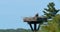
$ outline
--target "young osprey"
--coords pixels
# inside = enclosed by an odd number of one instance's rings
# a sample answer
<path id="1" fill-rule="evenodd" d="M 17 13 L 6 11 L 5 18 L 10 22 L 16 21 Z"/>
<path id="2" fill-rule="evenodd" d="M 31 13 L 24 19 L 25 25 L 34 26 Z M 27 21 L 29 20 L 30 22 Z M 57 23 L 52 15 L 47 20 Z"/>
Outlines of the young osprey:
<path id="1" fill-rule="evenodd" d="M 37 17 L 39 16 L 38 13 L 34 16 Z"/>

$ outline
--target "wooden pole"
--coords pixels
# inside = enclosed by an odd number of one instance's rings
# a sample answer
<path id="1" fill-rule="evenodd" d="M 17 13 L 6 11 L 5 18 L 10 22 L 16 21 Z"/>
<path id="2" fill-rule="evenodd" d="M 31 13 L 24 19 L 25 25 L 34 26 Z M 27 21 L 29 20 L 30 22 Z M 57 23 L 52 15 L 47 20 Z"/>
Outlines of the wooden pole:
<path id="1" fill-rule="evenodd" d="M 34 23 L 34 32 L 36 32 L 36 23 Z"/>

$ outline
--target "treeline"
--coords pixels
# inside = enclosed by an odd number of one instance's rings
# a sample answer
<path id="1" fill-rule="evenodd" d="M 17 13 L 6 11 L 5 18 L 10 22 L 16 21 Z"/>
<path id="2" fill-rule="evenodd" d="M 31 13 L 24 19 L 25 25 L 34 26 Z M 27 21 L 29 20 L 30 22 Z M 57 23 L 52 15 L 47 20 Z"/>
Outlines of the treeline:
<path id="1" fill-rule="evenodd" d="M 29 29 L 23 29 L 20 28 L 16 29 L 0 29 L 0 32 L 33 32 Z"/>

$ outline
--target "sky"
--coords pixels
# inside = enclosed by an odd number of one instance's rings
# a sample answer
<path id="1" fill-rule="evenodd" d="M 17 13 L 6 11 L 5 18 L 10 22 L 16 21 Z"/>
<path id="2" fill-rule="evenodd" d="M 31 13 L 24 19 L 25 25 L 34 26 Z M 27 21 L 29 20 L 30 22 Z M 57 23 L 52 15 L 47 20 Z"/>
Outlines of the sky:
<path id="1" fill-rule="evenodd" d="M 58 4 L 60 4 L 60 0 L 0 0 L 0 29 L 14 29 L 19 28 L 30 29 L 29 25 L 23 21 L 24 16 L 25 17 L 29 17 L 33 16 L 37 13 L 39 13 L 40 17 L 41 15 L 45 15 L 43 13 L 44 8 L 46 8 L 48 3 L 50 2 L 54 2 L 56 6 L 55 5 L 56 9 L 60 9 L 60 5 Z M 59 11 L 59 13 L 60 13 L 60 12 Z"/>

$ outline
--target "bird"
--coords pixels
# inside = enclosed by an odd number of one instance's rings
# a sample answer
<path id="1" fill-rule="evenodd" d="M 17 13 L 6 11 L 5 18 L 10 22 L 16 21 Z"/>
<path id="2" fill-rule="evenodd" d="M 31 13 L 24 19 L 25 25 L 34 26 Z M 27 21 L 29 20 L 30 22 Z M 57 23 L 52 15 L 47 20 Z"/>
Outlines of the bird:
<path id="1" fill-rule="evenodd" d="M 39 15 L 38 12 L 35 16 L 36 17 L 40 16 Z"/>

